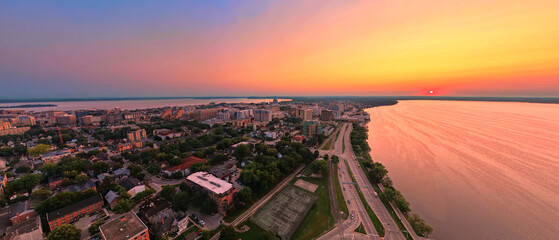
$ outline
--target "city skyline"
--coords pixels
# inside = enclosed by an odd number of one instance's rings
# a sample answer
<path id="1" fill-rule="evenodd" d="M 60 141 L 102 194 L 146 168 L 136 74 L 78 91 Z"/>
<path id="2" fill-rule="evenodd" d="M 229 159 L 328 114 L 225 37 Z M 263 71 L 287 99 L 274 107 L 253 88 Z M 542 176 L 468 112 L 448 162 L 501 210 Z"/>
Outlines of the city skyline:
<path id="1" fill-rule="evenodd" d="M 559 97 L 559 37 L 554 22 L 559 2 L 548 0 L 534 2 L 516 1 L 451 1 L 348 2 L 328 1 L 297 1 L 275 2 L 262 1 L 228 2 L 171 2 L 163 6 L 148 2 L 34 2 L 0 2 L 0 94 L 4 99 L 25 98 L 53 98 L 217 96 L 345 96 L 349 95 L 410 96 L 480 96 Z"/>

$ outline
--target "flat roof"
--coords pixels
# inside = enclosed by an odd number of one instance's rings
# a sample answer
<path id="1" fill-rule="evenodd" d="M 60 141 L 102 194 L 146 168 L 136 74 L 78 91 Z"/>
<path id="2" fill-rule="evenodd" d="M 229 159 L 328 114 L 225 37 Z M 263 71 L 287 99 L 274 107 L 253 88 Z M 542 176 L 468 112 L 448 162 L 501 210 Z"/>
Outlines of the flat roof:
<path id="1" fill-rule="evenodd" d="M 187 177 L 188 180 L 195 183 L 200 186 L 206 189 L 211 191 L 216 194 L 222 194 L 226 192 L 232 188 L 233 186 L 232 184 L 217 177 L 209 173 L 205 172 L 197 172 L 192 174 Z"/>
<path id="2" fill-rule="evenodd" d="M 103 199 L 97 194 L 94 195 L 81 201 L 80 201 L 67 206 L 57 210 L 47 213 L 47 218 L 50 222 L 58 218 L 74 212 L 78 210 L 82 209 L 88 206 L 95 204 L 99 202 L 103 202 Z"/>
<path id="3" fill-rule="evenodd" d="M 111 220 L 100 226 L 100 230 L 102 234 L 106 240 L 116 239 L 120 240 L 125 239 L 129 239 L 147 230 L 147 226 L 140 220 L 136 214 L 131 211 Z"/>

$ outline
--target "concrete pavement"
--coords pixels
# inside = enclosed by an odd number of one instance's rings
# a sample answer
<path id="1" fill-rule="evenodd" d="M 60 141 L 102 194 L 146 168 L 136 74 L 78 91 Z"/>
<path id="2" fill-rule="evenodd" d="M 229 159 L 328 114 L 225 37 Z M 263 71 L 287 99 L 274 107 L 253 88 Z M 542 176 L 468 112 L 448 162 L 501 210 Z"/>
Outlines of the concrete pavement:
<path id="1" fill-rule="evenodd" d="M 380 238 L 360 199 L 356 189 L 352 184 L 342 184 L 342 192 L 347 204 L 350 216 L 353 215 L 353 218 L 349 217 L 345 220 L 339 219 L 334 229 L 317 238 L 326 240 L 329 239 L 380 239 Z M 344 132 L 348 129 L 343 125 L 340 130 L 340 135 L 334 145 L 334 150 L 319 150 L 321 154 L 325 154 L 341 156 L 343 141 Z M 351 178 L 345 168 L 340 168 L 338 172 L 340 176 L 339 177 L 340 183 L 348 183 L 352 182 Z M 354 232 L 354 231 L 362 222 L 367 235 Z M 345 160 L 342 155 L 339 166 L 345 166 Z"/>

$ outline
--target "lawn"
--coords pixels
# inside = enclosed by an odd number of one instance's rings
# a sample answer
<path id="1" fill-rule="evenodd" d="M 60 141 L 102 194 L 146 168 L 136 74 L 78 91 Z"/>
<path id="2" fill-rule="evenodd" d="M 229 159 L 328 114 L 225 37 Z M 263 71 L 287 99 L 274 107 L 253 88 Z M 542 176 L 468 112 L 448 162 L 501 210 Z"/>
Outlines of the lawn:
<path id="1" fill-rule="evenodd" d="M 251 229 L 247 232 L 239 233 L 237 238 L 245 240 L 261 239 L 266 240 L 279 239 L 274 233 L 266 231 L 250 221 L 248 221 L 239 225 L 239 227 L 246 225 Z"/>
<path id="2" fill-rule="evenodd" d="M 355 229 L 354 232 L 362 233 L 363 234 L 367 234 L 364 228 L 363 223 L 361 223 L 358 228 Z"/>
<path id="3" fill-rule="evenodd" d="M 334 181 L 336 197 L 337 202 L 338 206 L 338 209 L 344 213 L 343 216 L 344 219 L 347 219 L 348 215 L 348 208 L 342 192 L 342 189 L 340 185 L 338 170 L 338 164 L 334 164 L 334 168 L 332 169 L 334 176 L 333 181 Z"/>
<path id="4" fill-rule="evenodd" d="M 327 178 L 308 178 L 304 177 L 300 179 L 319 185 L 315 193 L 319 197 L 316 201 L 293 235 L 292 239 L 294 240 L 313 239 L 332 228 L 335 222 L 332 212 L 328 190 L 328 183 Z"/>

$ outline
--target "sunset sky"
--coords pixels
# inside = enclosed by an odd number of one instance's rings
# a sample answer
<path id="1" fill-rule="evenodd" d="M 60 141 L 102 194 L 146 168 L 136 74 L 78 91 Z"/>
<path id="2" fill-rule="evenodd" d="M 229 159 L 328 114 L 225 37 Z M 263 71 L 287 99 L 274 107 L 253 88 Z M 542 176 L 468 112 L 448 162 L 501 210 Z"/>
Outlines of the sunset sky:
<path id="1" fill-rule="evenodd" d="M 0 1 L 0 98 L 75 97 L 208 96 L 292 95 L 431 95 L 468 96 L 544 96 L 559 97 L 559 0 L 447 0 L 293 1 L 258 1 Z"/>

